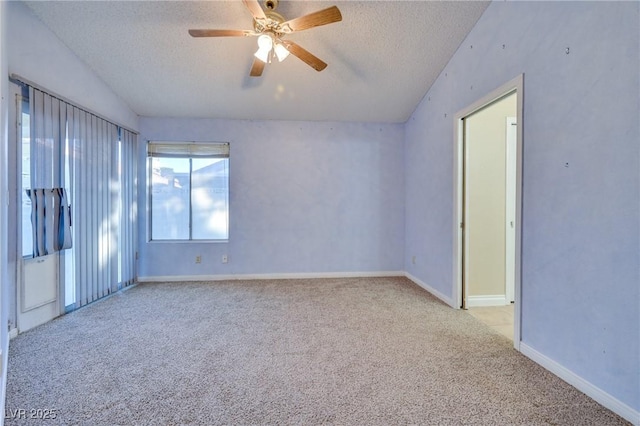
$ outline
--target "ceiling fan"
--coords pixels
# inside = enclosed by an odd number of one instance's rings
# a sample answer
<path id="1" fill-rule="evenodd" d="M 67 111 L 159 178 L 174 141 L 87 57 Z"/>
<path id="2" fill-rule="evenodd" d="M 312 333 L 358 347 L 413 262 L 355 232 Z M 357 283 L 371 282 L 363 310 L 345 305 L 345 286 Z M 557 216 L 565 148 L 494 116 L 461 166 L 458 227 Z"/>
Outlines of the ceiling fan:
<path id="1" fill-rule="evenodd" d="M 261 76 L 266 63 L 270 63 L 275 56 L 281 63 L 290 53 L 299 58 L 317 71 L 321 71 L 326 68 L 327 64 L 297 44 L 289 40 L 283 40 L 284 37 L 294 32 L 341 21 L 342 17 L 338 8 L 334 6 L 296 18 L 288 20 L 275 11 L 279 0 L 264 0 L 266 11 L 262 8 L 257 0 L 242 0 L 253 17 L 253 30 L 196 29 L 190 29 L 189 34 L 193 37 L 243 37 L 258 36 L 258 46 L 250 73 L 253 78 Z"/>

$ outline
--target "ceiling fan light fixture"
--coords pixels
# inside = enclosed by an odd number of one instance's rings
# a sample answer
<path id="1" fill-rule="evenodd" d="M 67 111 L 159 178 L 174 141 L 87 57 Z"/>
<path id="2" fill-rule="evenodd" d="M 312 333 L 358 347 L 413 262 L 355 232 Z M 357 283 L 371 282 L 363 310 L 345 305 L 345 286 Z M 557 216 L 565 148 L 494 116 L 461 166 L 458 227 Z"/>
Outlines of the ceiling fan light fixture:
<path id="1" fill-rule="evenodd" d="M 292 33 L 342 21 L 342 14 L 336 5 L 292 19 L 286 19 L 274 10 L 278 7 L 279 0 L 243 0 L 245 6 L 253 17 L 253 30 L 192 29 L 187 32 L 193 37 L 241 37 L 258 36 L 258 49 L 254 54 L 255 58 L 252 63 L 250 77 L 261 77 L 265 64 L 270 63 L 276 58 L 281 62 L 291 54 L 299 59 L 317 71 L 321 71 L 326 68 L 327 64 L 291 40 L 282 41 L 280 37 L 287 36 Z M 264 9 L 261 5 L 260 1 L 264 3 Z"/>
<path id="2" fill-rule="evenodd" d="M 273 47 L 273 41 L 271 36 L 263 34 L 258 39 L 258 49 L 255 53 L 254 56 L 267 64 L 271 52 Z"/>
<path id="3" fill-rule="evenodd" d="M 277 59 L 278 57 L 279 62 L 281 62 L 286 59 L 289 55 L 290 53 L 288 49 L 281 43 L 277 42 L 278 43 L 275 43 L 274 49 Z"/>
<path id="4" fill-rule="evenodd" d="M 254 56 L 263 62 L 268 63 L 269 57 L 271 50 L 257 49 L 259 50 L 254 53 Z"/>

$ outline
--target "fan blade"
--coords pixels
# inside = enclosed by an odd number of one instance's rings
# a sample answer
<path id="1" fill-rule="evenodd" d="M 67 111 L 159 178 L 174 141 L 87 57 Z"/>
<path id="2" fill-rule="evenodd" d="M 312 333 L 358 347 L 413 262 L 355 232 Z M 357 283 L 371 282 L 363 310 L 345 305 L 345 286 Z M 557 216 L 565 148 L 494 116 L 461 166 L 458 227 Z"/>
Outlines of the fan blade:
<path id="1" fill-rule="evenodd" d="M 265 67 L 265 63 L 259 59 L 255 58 L 254 59 L 250 73 L 251 78 L 252 77 L 260 77 Z"/>
<path id="2" fill-rule="evenodd" d="M 255 32 L 248 30 L 227 30 L 205 29 L 190 29 L 189 34 L 193 37 L 223 37 L 250 36 L 254 36 L 257 34 Z"/>
<path id="3" fill-rule="evenodd" d="M 313 68 L 318 72 L 324 70 L 327 66 L 327 64 L 303 48 L 297 44 L 288 40 L 282 42 L 289 52 L 303 61 Z"/>
<path id="4" fill-rule="evenodd" d="M 279 29 L 281 29 L 285 32 L 299 31 L 336 22 L 341 21 L 342 17 L 340 12 L 336 5 L 307 15 L 286 21 L 279 25 Z"/>
<path id="5" fill-rule="evenodd" d="M 266 20 L 266 16 L 258 1 L 259 0 L 243 0 L 243 2 L 254 18 L 256 20 Z"/>

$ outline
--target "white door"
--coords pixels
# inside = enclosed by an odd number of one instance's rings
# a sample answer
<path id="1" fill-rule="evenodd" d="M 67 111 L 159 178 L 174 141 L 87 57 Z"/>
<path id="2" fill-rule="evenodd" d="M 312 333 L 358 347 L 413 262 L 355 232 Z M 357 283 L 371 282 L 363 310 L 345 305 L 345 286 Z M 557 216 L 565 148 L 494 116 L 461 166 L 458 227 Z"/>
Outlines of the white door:
<path id="1" fill-rule="evenodd" d="M 506 172 L 505 233 L 505 245 L 506 267 L 505 275 L 506 289 L 506 304 L 514 303 L 515 297 L 515 265 L 516 243 L 516 183 L 517 179 L 516 175 L 517 163 L 517 124 L 516 117 L 506 117 L 506 147 L 505 145 Z"/>
<path id="2" fill-rule="evenodd" d="M 18 328 L 20 333 L 42 324 L 60 315 L 60 310 L 58 300 L 58 274 L 59 256 L 58 253 L 35 258 L 23 258 L 23 273 L 19 288 Z"/>
<path id="3" fill-rule="evenodd" d="M 14 87 L 15 102 L 12 108 L 12 117 L 17 126 L 10 126 L 11 140 L 16 140 L 19 148 L 16 152 L 18 158 L 16 162 L 19 166 L 17 172 L 20 176 L 18 180 L 17 208 L 18 226 L 16 230 L 18 234 L 18 281 L 16 296 L 17 327 L 19 332 L 23 332 L 46 322 L 60 315 L 59 261 L 60 257 L 58 253 L 35 258 L 31 258 L 32 248 L 31 203 L 24 189 L 31 188 L 30 121 L 28 103 L 17 92 Z"/>
<path id="4" fill-rule="evenodd" d="M 517 109 L 517 98 L 515 94 L 510 94 L 464 117 L 464 157 L 463 174 L 464 200 L 463 204 L 464 218 L 464 263 L 465 307 L 490 306 L 510 304 L 507 287 L 513 288 L 513 280 L 508 284 L 506 274 L 509 269 L 515 275 L 514 263 L 515 257 L 513 247 L 507 248 L 507 236 L 505 224 L 511 222 L 507 218 L 506 204 L 512 204 L 515 208 L 515 197 L 508 203 L 506 191 L 510 184 L 515 191 L 515 180 L 511 182 L 506 169 L 507 146 L 505 128 L 505 118 L 513 115 Z M 509 233 L 515 236 L 515 227 Z"/>

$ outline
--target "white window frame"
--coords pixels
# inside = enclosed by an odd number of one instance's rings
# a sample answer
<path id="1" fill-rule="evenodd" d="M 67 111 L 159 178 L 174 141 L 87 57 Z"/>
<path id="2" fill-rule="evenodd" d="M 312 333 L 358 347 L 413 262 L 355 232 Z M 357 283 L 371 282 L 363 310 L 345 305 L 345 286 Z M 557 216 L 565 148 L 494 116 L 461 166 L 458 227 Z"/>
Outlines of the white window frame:
<path id="1" fill-rule="evenodd" d="M 192 223 L 193 217 L 192 199 L 191 194 L 192 189 L 190 184 L 189 191 L 189 222 L 188 226 L 189 236 L 187 239 L 153 239 L 153 159 L 154 157 L 161 158 L 182 158 L 191 160 L 195 159 L 218 158 L 227 159 L 227 167 L 230 162 L 230 146 L 228 142 L 197 142 L 163 141 L 149 141 L 147 145 L 147 177 L 148 181 L 147 188 L 148 195 L 147 200 L 148 205 L 147 214 L 148 223 L 147 230 L 147 241 L 151 243 L 176 243 L 229 242 L 230 204 L 230 180 L 229 173 L 227 170 L 226 213 L 227 217 L 226 224 L 226 238 L 218 239 L 193 239 L 193 229 Z M 191 182 L 192 170 L 190 166 L 189 178 Z"/>

